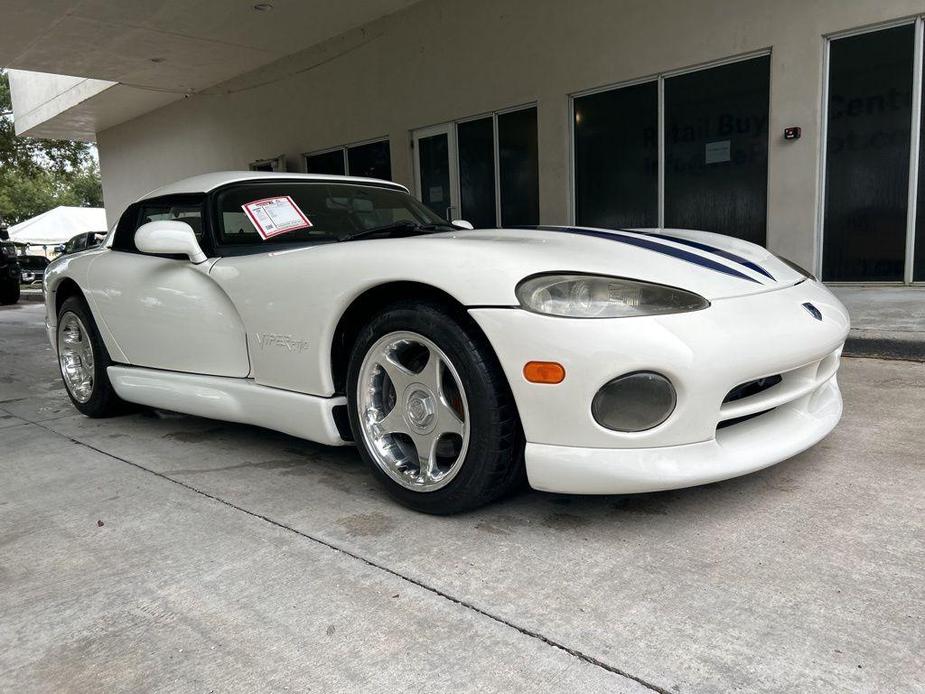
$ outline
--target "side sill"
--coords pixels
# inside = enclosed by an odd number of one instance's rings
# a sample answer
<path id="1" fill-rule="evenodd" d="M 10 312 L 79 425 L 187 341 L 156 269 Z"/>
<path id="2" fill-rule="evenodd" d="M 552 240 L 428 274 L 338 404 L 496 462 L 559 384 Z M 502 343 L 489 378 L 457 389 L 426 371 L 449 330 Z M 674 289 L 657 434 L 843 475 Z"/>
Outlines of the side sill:
<path id="1" fill-rule="evenodd" d="M 252 379 L 209 376 L 136 367 L 111 366 L 106 370 L 116 393 L 126 401 L 153 407 L 207 418 L 259 426 L 323 444 L 336 446 L 349 445 L 341 436 L 335 421 L 334 408 L 346 405 L 346 400 L 342 396 L 325 398 L 259 385 Z"/>

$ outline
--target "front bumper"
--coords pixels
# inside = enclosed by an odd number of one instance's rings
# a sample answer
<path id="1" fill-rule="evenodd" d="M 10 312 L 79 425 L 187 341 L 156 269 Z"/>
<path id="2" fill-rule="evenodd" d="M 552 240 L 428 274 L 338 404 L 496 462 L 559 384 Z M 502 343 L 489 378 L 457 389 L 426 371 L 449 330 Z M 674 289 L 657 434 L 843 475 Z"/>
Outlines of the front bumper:
<path id="1" fill-rule="evenodd" d="M 762 416 L 719 430 L 712 440 L 687 445 L 632 449 L 606 449 L 527 444 L 526 453 L 529 482 L 533 488 L 543 491 L 578 494 L 622 494 L 668 490 L 710 483 L 750 473 L 785 460 L 809 448 L 827 435 L 838 424 L 842 411 L 842 401 L 836 378 L 832 377 L 814 392 Z"/>
<path id="2" fill-rule="evenodd" d="M 542 316 L 517 309 L 474 309 L 470 311 L 495 348 L 517 403 L 527 442 L 525 458 L 529 480 L 533 488 L 568 493 L 633 493 L 691 486 L 745 474 L 783 460 L 809 447 L 826 435 L 840 419 L 842 405 L 835 375 L 849 323 L 845 309 L 831 293 L 817 282 L 807 281 L 794 286 L 757 295 L 719 300 L 706 310 L 694 313 L 624 319 L 580 320 Z M 589 408 L 595 392 L 611 378 L 635 371 L 655 371 L 669 377 L 678 392 L 677 406 L 667 421 L 648 431 L 632 433 L 613 432 L 595 423 Z M 566 368 L 566 379 L 559 385 L 529 384 L 520 371 L 530 360 L 557 361 Z M 723 402 L 733 387 L 771 375 L 782 375 L 781 383 L 756 395 L 731 402 Z M 812 302 L 823 314 L 821 322 L 802 307 L 803 302 Z"/>

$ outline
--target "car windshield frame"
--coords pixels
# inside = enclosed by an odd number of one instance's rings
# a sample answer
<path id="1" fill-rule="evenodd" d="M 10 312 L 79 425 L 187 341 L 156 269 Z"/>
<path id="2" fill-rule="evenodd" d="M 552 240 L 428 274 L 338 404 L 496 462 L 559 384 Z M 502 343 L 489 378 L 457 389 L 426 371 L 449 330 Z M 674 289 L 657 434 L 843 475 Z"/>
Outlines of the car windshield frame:
<path id="1" fill-rule="evenodd" d="M 351 189 L 367 195 L 345 196 L 352 201 L 362 198 L 369 200 L 374 195 L 384 193 L 397 195 L 408 214 L 407 219 L 423 226 L 442 225 L 451 228 L 450 223 L 437 215 L 403 188 L 386 183 L 345 181 L 333 177 L 329 179 L 310 180 L 298 179 L 257 179 L 231 183 L 211 191 L 207 206 L 213 245 L 216 255 L 220 257 L 264 253 L 343 241 L 353 234 L 393 223 L 395 219 L 374 218 L 374 214 L 386 212 L 386 208 L 373 208 L 362 210 L 351 207 L 338 208 L 330 201 L 345 197 L 331 194 Z M 303 187 L 328 188 L 327 195 L 323 196 L 326 206 L 321 215 L 312 210 L 302 210 L 314 225 L 300 236 L 293 236 L 299 232 L 286 233 L 267 239 L 261 239 L 252 225 L 248 228 L 247 239 L 232 242 L 224 229 L 225 221 L 224 214 L 237 213 L 242 203 L 274 197 L 292 196 L 296 199 L 302 197 L 295 189 Z M 330 226 L 330 216 L 342 211 L 352 225 L 349 229 L 343 218 L 337 226 Z M 324 212 L 329 215 L 328 224 L 324 220 Z M 368 218 L 365 227 L 362 218 L 365 214 Z"/>

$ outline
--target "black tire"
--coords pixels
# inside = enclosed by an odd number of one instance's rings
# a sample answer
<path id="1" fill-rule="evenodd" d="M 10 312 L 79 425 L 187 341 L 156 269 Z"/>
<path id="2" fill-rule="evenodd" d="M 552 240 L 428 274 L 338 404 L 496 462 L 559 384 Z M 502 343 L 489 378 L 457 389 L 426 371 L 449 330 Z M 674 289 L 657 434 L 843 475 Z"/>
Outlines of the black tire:
<path id="1" fill-rule="evenodd" d="M 347 373 L 347 395 L 350 424 L 361 455 L 369 465 L 375 477 L 397 501 L 416 511 L 438 515 L 447 515 L 477 508 L 506 494 L 525 479 L 523 460 L 524 439 L 515 403 L 505 376 L 488 341 L 466 313 L 441 304 L 404 301 L 387 307 L 363 328 L 352 346 Z M 362 433 L 357 404 L 357 387 L 362 363 L 369 349 L 383 336 L 396 331 L 409 331 L 420 334 L 435 343 L 450 359 L 458 372 L 469 403 L 470 432 L 468 449 L 457 473 L 447 485 L 432 491 L 417 491 L 403 487 L 385 473 L 369 452 Z"/>
<path id="2" fill-rule="evenodd" d="M 5 281 L 0 284 L 0 304 L 5 305 L 15 304 L 19 301 L 20 295 L 20 285 L 18 279 L 11 281 Z"/>
<path id="3" fill-rule="evenodd" d="M 108 377 L 107 368 L 112 362 L 99 333 L 96 323 L 86 302 L 81 296 L 71 296 L 63 302 L 58 314 L 58 326 L 60 330 L 62 318 L 69 313 L 76 315 L 85 328 L 93 350 L 93 385 L 91 394 L 87 402 L 81 402 L 72 395 L 62 370 L 62 377 L 67 393 L 76 409 L 88 417 L 97 418 L 111 417 L 128 411 L 129 405 L 118 397 Z M 59 358 L 59 370 L 63 369 Z"/>

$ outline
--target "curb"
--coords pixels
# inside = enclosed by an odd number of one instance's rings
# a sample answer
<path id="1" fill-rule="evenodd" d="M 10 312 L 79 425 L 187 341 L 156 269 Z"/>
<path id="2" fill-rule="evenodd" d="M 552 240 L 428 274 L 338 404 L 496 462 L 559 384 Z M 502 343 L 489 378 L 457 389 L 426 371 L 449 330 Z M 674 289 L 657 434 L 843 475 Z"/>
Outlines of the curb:
<path id="1" fill-rule="evenodd" d="M 907 337 L 903 334 L 871 332 L 873 334 L 855 334 L 853 330 L 846 342 L 843 354 L 845 356 L 885 359 L 918 361 L 925 362 L 925 336 L 921 333 L 911 333 L 916 337 Z"/>

